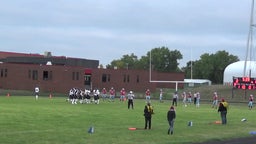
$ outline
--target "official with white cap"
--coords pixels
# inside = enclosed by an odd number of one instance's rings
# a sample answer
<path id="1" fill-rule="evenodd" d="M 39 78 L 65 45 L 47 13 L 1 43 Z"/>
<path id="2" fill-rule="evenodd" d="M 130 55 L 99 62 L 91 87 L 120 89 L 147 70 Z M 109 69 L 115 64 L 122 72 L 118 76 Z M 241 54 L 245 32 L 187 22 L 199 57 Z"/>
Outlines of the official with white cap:
<path id="1" fill-rule="evenodd" d="M 130 91 L 128 95 L 127 94 L 128 102 L 128 109 L 130 109 L 130 105 L 131 106 L 133 110 L 133 101 L 135 96 L 133 92 L 134 91 Z"/>

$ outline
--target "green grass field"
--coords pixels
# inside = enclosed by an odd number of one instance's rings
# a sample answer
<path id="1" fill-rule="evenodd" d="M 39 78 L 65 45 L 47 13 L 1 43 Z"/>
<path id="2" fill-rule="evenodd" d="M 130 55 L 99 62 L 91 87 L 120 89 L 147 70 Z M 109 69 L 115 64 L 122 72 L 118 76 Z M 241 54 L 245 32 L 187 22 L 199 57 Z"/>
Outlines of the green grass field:
<path id="1" fill-rule="evenodd" d="M 228 115 L 228 124 L 225 126 L 213 123 L 221 119 L 216 109 L 212 109 L 210 103 L 202 103 L 198 109 L 193 104 L 183 108 L 180 101 L 176 111 L 177 117 L 175 123 L 174 135 L 167 135 L 168 124 L 166 118 L 166 114 L 171 104 L 170 100 L 160 103 L 156 100 L 151 101 L 155 112 L 152 119 L 152 130 L 143 130 L 144 125 L 143 108 L 144 110 L 145 100 L 135 100 L 135 105 L 134 110 L 127 110 L 127 102 L 105 102 L 101 101 L 99 105 L 93 104 L 81 104 L 73 105 L 65 101 L 65 97 L 53 97 L 51 100 L 47 97 L 42 97 L 37 101 L 31 96 L 10 96 L 12 97 L 0 96 L 0 123 L 1 127 L 0 136 L 0 143 L 7 144 L 27 144 L 31 143 L 36 144 L 98 144 L 102 143 L 111 144 L 131 144 L 138 143 L 142 144 L 195 143 L 213 140 L 224 140 L 239 137 L 247 137 L 251 136 L 248 132 L 256 130 L 255 125 L 256 119 L 255 114 L 255 110 L 248 110 L 247 104 L 230 104 Z M 90 126 L 94 127 L 95 131 L 92 135 L 87 132 Z M 188 121 L 193 121 L 193 127 L 187 126 Z M 129 127 L 135 127 L 139 130 L 128 130 Z M 241 122 L 241 118 L 246 118 L 247 122 Z"/>

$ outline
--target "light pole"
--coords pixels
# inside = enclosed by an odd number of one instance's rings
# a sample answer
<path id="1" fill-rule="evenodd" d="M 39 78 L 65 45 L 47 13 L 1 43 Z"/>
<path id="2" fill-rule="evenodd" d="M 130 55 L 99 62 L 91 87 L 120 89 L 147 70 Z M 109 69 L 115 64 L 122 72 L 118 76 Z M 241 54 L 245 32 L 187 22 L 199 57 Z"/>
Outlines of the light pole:
<path id="1" fill-rule="evenodd" d="M 191 79 L 193 79 L 193 69 L 192 56 L 192 48 L 189 50 L 191 50 L 190 55 L 191 59 L 190 57 L 191 61 L 190 59 L 191 65 Z"/>
<path id="2" fill-rule="evenodd" d="M 252 55 L 253 39 L 253 30 L 255 26 L 254 23 L 254 0 L 252 0 L 251 11 L 250 24 L 249 28 L 249 32 L 247 42 L 246 59 L 245 57 L 244 68 L 243 75 L 245 78 L 246 74 L 247 64 L 248 58 L 248 54 L 249 56 L 249 63 L 251 63 Z M 250 76 L 250 69 L 249 71 L 249 78 Z"/>

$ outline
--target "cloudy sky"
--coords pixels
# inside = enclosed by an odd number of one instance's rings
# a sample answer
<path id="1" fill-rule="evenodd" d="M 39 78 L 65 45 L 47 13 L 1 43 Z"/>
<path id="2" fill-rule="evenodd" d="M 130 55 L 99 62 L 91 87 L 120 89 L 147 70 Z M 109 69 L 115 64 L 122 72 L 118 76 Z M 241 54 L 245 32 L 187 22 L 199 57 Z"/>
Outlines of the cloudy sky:
<path id="1" fill-rule="evenodd" d="M 178 50 L 183 54 L 183 59 L 179 61 L 180 67 L 185 66 L 188 61 L 193 60 L 198 60 L 202 54 L 206 53 L 213 54 L 220 50 L 225 50 L 234 55 L 238 56 L 241 60 L 245 60 L 246 50 L 246 44 L 249 28 L 251 0 L 0 0 L 0 51 L 6 51 L 28 53 L 37 53 L 42 54 L 46 51 L 52 52 L 52 55 L 83 58 L 99 60 L 102 65 L 110 64 L 113 59 L 120 59 L 123 55 L 133 53 L 140 58 L 153 48 L 165 46 L 172 50 Z"/>

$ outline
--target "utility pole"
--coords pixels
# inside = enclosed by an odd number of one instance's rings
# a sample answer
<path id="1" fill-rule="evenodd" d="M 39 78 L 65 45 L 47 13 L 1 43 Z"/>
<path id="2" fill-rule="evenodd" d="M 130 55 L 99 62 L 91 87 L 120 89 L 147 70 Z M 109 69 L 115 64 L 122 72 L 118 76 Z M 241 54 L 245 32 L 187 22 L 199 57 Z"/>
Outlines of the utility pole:
<path id="1" fill-rule="evenodd" d="M 254 21 L 254 0 L 252 0 L 251 11 L 250 21 L 249 30 L 247 42 L 246 48 L 247 46 L 246 55 L 246 56 L 244 64 L 244 68 L 243 75 L 244 77 L 249 76 L 249 77 L 251 76 L 250 71 L 251 71 L 250 69 L 248 74 L 246 73 L 247 67 L 247 62 L 249 58 L 249 63 L 250 63 L 252 59 L 252 55 L 253 41 L 253 31 L 255 26 Z M 251 67 L 250 68 L 251 70 Z"/>
<path id="2" fill-rule="evenodd" d="M 191 59 L 190 57 L 191 61 L 190 59 L 191 65 L 191 79 L 193 79 L 193 69 L 192 56 L 192 48 L 189 50 L 191 50 L 190 55 Z"/>

